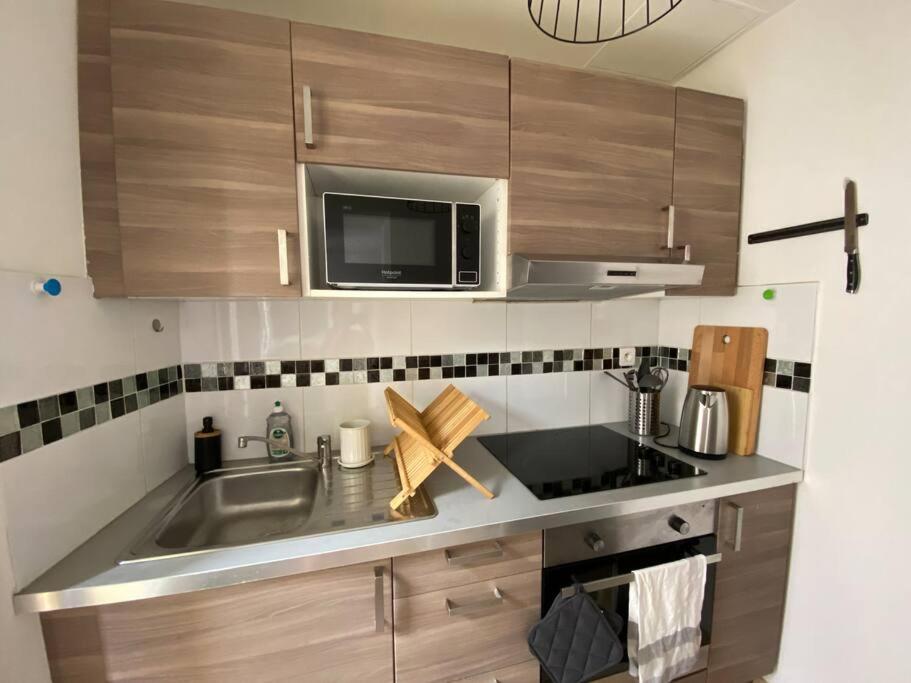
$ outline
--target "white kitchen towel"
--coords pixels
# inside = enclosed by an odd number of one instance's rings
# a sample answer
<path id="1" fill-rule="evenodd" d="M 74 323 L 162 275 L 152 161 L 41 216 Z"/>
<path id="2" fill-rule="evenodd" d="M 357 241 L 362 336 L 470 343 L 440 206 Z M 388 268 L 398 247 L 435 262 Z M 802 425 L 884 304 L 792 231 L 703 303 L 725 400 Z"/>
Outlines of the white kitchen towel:
<path id="1" fill-rule="evenodd" d="M 706 576 L 706 562 L 704 554 L 693 557 L 632 572 L 635 578 L 629 588 L 629 613 L 628 636 L 629 673 L 641 683 L 666 683 L 693 670 L 697 663 L 701 642 L 700 626 Z"/>

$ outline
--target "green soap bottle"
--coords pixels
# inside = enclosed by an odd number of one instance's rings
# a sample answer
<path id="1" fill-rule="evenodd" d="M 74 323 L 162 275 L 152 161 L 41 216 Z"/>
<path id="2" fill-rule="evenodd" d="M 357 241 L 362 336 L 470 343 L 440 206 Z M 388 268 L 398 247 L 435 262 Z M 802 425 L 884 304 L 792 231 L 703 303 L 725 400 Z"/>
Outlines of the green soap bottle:
<path id="1" fill-rule="evenodd" d="M 273 409 L 267 420 L 267 438 L 274 442 L 282 443 L 286 448 L 280 448 L 267 443 L 268 452 L 271 458 L 284 458 L 289 456 L 289 452 L 287 448 L 293 448 L 293 435 L 290 415 L 284 410 L 280 401 L 276 401 Z"/>

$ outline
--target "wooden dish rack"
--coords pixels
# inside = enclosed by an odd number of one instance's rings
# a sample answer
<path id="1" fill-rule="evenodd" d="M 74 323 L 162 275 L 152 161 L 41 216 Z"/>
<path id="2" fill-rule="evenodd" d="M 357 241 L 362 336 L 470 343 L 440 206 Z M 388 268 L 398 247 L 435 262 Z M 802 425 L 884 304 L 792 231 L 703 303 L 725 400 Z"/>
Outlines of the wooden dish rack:
<path id="1" fill-rule="evenodd" d="M 488 413 L 450 384 L 422 413 L 390 387 L 384 391 L 390 423 L 402 431 L 394 437 L 384 451 L 385 456 L 393 454 L 403 490 L 392 499 L 390 506 L 394 511 L 416 493 L 417 489 L 439 465 L 445 464 L 490 500 L 495 495 L 454 461 L 453 452 L 474 430 L 479 424 L 490 417 Z"/>

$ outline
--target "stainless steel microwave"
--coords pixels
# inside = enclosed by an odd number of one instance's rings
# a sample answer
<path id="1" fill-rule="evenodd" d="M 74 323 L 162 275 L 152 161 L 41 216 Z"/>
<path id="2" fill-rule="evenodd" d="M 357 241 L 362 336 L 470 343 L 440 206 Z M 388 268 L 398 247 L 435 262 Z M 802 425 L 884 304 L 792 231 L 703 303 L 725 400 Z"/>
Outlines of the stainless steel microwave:
<path id="1" fill-rule="evenodd" d="M 329 286 L 343 288 L 433 289 L 471 289 L 480 286 L 481 236 L 480 206 L 475 204 L 334 193 L 323 193 L 323 208 L 326 281 Z"/>

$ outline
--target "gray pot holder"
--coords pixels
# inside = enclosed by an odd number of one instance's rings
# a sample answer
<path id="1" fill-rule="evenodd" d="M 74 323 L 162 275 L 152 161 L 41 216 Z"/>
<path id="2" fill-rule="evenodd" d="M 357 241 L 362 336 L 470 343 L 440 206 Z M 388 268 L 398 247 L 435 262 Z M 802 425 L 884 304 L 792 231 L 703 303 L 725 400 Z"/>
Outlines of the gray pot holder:
<path id="1" fill-rule="evenodd" d="M 533 627 L 528 636 L 529 647 L 553 683 L 583 683 L 594 680 L 606 674 L 623 659 L 623 648 L 616 633 L 622 626 L 622 621 L 618 614 L 602 612 L 594 600 L 577 585 L 575 594 L 568 598 L 557 596 L 543 619 Z"/>

